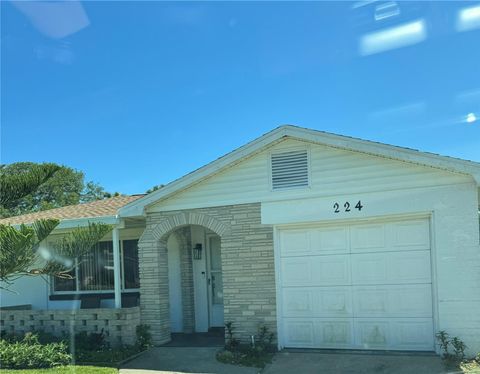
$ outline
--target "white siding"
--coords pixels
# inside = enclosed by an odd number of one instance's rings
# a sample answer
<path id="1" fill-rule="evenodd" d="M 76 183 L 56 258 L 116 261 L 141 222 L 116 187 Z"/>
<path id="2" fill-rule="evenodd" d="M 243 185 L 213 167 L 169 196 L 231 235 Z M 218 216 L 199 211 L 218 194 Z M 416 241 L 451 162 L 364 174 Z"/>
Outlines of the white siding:
<path id="1" fill-rule="evenodd" d="M 0 290 L 0 306 L 3 307 L 23 305 L 32 305 L 32 309 L 47 309 L 48 305 L 48 291 L 49 287 L 47 283 L 43 278 L 36 276 L 25 276 L 16 280 L 12 285 L 7 288 L 11 291 Z"/>
<path id="2" fill-rule="evenodd" d="M 266 150 L 173 196 L 148 207 L 149 212 L 236 204 L 318 196 L 330 196 L 340 194 L 393 190 L 471 182 L 472 178 L 468 176 L 384 158 L 289 139 L 281 142 Z M 269 153 L 284 150 L 303 148 L 310 149 L 311 184 L 309 188 L 299 188 L 283 191 L 271 191 Z"/>

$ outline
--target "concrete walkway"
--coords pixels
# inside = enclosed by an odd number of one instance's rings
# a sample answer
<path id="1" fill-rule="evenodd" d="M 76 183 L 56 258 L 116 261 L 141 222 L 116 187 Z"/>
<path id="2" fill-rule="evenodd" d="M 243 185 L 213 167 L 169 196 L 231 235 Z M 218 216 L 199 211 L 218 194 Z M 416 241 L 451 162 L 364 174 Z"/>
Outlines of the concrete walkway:
<path id="1" fill-rule="evenodd" d="M 125 364 L 120 370 L 120 374 L 150 374 L 197 373 L 220 374 L 255 374 L 259 373 L 259 369 L 224 364 L 217 361 L 215 356 L 220 347 L 155 347 L 132 361 Z"/>
<path id="2" fill-rule="evenodd" d="M 402 354 L 373 353 L 368 354 L 362 353 L 327 353 L 315 351 L 309 352 L 286 352 L 285 351 L 276 354 L 271 364 L 267 365 L 262 374 L 289 374 L 293 373 L 310 374 L 412 374 L 438 374 L 453 373 L 455 372 L 445 370 L 442 361 L 438 356 L 415 354 L 410 355 Z"/>

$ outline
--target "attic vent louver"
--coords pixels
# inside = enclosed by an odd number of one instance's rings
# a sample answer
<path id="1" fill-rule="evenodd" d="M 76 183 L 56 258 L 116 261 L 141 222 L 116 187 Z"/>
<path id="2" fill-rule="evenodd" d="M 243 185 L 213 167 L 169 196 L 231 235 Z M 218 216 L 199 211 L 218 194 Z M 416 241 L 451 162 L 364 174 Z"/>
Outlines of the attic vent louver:
<path id="1" fill-rule="evenodd" d="M 308 154 L 306 150 L 301 150 L 299 151 L 293 151 L 275 154 L 272 154 L 271 161 L 272 189 L 275 190 L 299 187 L 305 187 L 309 185 L 308 176 Z"/>

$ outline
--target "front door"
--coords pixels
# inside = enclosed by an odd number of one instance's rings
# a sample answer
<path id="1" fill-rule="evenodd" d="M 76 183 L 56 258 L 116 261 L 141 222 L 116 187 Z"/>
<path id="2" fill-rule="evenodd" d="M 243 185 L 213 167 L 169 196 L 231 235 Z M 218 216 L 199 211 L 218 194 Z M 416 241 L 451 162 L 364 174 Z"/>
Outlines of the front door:
<path id="1" fill-rule="evenodd" d="M 210 323 L 210 327 L 223 327 L 224 323 L 223 287 L 223 281 L 222 274 L 220 237 L 216 235 L 207 235 L 207 244 L 208 256 L 207 260 L 208 266 L 208 278 Z"/>

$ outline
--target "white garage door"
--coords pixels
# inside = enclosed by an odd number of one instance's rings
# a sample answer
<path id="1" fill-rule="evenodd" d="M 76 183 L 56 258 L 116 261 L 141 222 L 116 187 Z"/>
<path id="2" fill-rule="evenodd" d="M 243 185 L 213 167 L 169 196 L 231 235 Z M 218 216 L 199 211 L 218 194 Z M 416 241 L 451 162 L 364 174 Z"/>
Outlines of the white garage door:
<path id="1" fill-rule="evenodd" d="M 415 220 L 300 228 L 279 230 L 280 274 L 280 293 L 282 334 L 281 341 L 284 347 L 414 350 L 434 350 L 433 334 L 429 219 L 415 219 Z"/>

